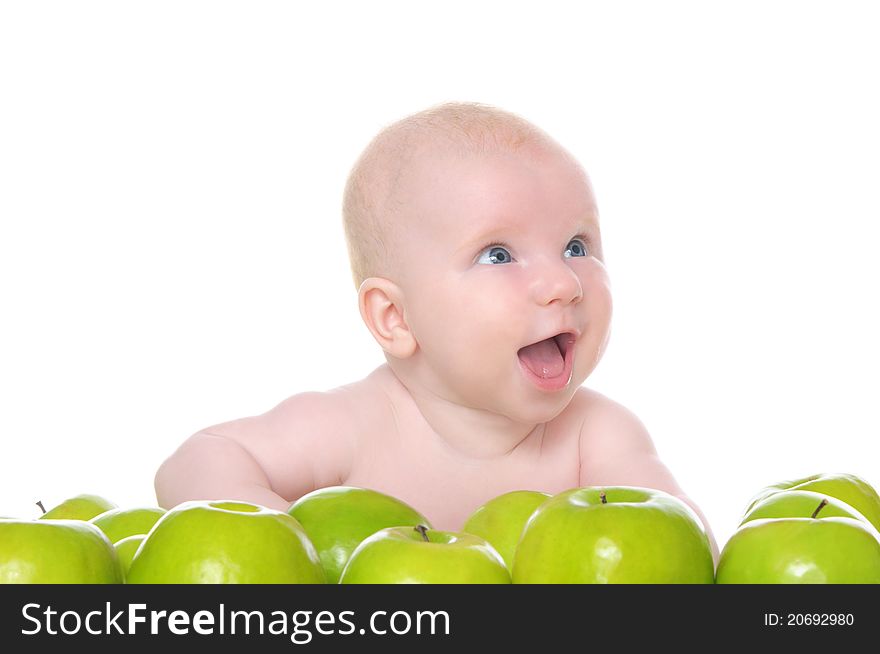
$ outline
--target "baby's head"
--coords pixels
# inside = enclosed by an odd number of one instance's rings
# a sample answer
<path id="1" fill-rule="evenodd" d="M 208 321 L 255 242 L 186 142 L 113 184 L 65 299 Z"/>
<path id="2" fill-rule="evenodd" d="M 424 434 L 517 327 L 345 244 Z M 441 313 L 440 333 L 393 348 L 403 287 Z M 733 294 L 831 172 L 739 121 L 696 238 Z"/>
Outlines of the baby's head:
<path id="1" fill-rule="evenodd" d="M 577 161 L 545 132 L 516 115 L 486 105 L 449 102 L 407 117 L 385 128 L 370 143 L 352 169 L 345 191 L 343 211 L 345 232 L 361 315 L 397 376 L 412 391 L 431 394 L 457 404 L 492 411 L 525 423 L 548 421 L 561 412 L 601 358 L 608 340 L 612 300 L 602 256 L 597 208 L 588 177 Z M 577 337 L 572 347 L 563 344 L 564 353 L 556 350 L 553 340 L 531 348 L 524 347 L 565 332 Z"/>

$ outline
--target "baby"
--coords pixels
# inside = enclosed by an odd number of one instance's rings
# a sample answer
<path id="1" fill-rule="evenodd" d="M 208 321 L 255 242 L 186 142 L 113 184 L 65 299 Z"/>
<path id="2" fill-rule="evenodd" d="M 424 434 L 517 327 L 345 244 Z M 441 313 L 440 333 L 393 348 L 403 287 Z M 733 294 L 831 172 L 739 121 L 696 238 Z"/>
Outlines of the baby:
<path id="1" fill-rule="evenodd" d="M 527 489 L 554 494 L 577 486 L 630 485 L 662 489 L 689 504 L 704 522 L 716 562 L 719 550 L 705 518 L 662 463 L 642 422 L 625 407 L 582 385 L 599 362 L 608 343 L 612 301 L 602 250 L 597 206 L 588 177 L 574 157 L 542 130 L 513 114 L 482 104 L 449 102 L 405 118 L 379 132 L 354 165 L 344 193 L 344 227 L 361 316 L 387 360 L 363 379 L 326 392 L 299 392 L 265 413 L 211 426 L 189 437 L 161 466 L 154 479 L 158 503 L 167 508 L 189 499 L 238 499 L 285 511 L 292 501 L 317 488 L 343 484 L 374 489 L 403 500 L 422 512 L 437 529 L 457 530 L 479 505 L 508 491 Z"/>

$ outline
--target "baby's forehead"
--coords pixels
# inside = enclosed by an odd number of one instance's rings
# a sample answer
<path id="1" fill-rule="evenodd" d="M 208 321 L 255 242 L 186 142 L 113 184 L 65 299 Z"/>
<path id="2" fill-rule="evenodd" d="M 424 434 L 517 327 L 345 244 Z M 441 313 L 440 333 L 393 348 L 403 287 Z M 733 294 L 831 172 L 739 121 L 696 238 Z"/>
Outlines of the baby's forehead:
<path id="1" fill-rule="evenodd" d="M 399 201 L 421 211 L 437 207 L 482 207 L 486 215 L 514 213 L 521 203 L 524 209 L 529 203 L 578 205 L 570 209 L 579 213 L 598 214 L 589 178 L 580 163 L 565 150 L 542 144 L 512 150 L 498 149 L 490 151 L 460 151 L 445 149 L 428 149 L 412 161 L 405 174 L 400 176 Z"/>
<path id="2" fill-rule="evenodd" d="M 417 152 L 413 152 L 395 177 L 397 197 L 400 201 L 411 200 L 418 194 L 428 189 L 449 193 L 486 192 L 501 189 L 510 181 L 510 171 L 515 168 L 521 177 L 524 172 L 536 177 L 551 169 L 555 177 L 568 187 L 580 187 L 591 193 L 589 181 L 582 166 L 566 152 L 543 144 L 536 144 L 518 148 L 469 149 L 432 143 Z"/>
<path id="3" fill-rule="evenodd" d="M 472 252 L 491 240 L 506 242 L 526 234 L 555 241 L 586 233 L 597 246 L 600 240 L 597 209 L 588 177 L 580 163 L 563 148 L 544 143 L 513 149 L 470 149 L 428 140 L 419 150 L 411 149 L 393 178 L 395 185 L 382 218 L 392 246 L 389 253 L 402 278 L 429 272 L 433 267 L 425 265 L 425 243 L 430 242 L 434 248 L 429 258 L 436 256 L 440 246 L 454 266 L 469 259 Z"/>

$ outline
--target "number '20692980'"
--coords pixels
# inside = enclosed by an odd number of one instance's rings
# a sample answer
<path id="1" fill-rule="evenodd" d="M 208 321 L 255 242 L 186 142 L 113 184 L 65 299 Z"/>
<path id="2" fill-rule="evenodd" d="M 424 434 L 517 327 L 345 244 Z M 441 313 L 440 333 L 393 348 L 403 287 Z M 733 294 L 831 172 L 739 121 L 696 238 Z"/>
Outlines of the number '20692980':
<path id="1" fill-rule="evenodd" d="M 854 615 L 850 613 L 790 613 L 786 614 L 768 613 L 764 613 L 764 626 L 852 626 L 854 623 Z"/>

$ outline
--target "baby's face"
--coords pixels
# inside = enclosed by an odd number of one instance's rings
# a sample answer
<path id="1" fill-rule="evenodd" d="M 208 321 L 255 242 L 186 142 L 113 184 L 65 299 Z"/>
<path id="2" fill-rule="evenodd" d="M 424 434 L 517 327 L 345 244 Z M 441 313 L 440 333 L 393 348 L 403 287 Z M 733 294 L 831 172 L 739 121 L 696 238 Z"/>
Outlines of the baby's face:
<path id="1" fill-rule="evenodd" d="M 412 168 L 403 199 L 406 209 L 402 216 L 398 283 L 405 294 L 405 317 L 419 346 L 409 365 L 424 388 L 458 404 L 494 411 L 523 422 L 549 421 L 563 409 L 600 360 L 608 338 L 612 306 L 608 277 L 602 259 L 597 210 L 589 182 L 579 168 L 559 152 L 533 147 L 514 154 L 433 157 Z M 521 348 L 567 331 L 577 337 L 568 356 L 548 348 Z"/>

